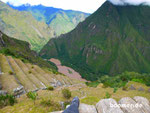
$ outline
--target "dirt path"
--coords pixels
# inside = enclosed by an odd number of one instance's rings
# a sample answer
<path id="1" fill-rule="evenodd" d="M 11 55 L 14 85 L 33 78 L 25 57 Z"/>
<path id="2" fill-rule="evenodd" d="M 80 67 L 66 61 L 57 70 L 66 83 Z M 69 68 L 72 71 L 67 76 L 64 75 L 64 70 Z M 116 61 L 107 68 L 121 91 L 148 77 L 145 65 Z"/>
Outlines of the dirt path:
<path id="1" fill-rule="evenodd" d="M 73 78 L 77 79 L 81 81 L 86 81 L 86 80 L 82 78 L 80 74 L 71 68 L 66 66 L 62 66 L 60 61 L 57 59 L 51 58 L 50 61 L 54 63 L 57 67 L 58 68 L 58 72 L 59 72 L 71 78 Z"/>

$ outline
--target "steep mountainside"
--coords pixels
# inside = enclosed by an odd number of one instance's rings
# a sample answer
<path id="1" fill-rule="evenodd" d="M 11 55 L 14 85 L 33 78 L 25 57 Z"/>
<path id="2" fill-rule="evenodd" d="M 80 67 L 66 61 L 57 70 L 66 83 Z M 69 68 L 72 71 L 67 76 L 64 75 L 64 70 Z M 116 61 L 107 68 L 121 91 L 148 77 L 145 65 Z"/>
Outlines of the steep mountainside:
<path id="1" fill-rule="evenodd" d="M 77 11 L 69 10 L 65 10 L 51 7 L 47 7 L 42 5 L 38 5 L 32 6 L 28 4 L 20 6 L 13 6 L 10 4 L 8 5 L 14 9 L 21 11 L 27 11 L 31 13 L 34 17 L 36 20 L 44 22 L 50 26 L 53 30 L 54 28 L 55 33 L 57 36 L 63 33 L 66 33 L 70 31 L 75 28 L 78 23 L 84 20 L 85 20 L 86 17 L 90 15 L 89 14 Z"/>
<path id="2" fill-rule="evenodd" d="M 149 32 L 150 26 L 150 7 L 141 5 L 139 6 L 134 6 L 130 5 L 124 6 L 116 6 L 111 3 L 107 1 L 93 14 L 87 18 L 84 22 L 80 23 L 74 30 L 64 35 L 63 35 L 56 39 L 51 39 L 43 49 L 41 50 L 40 55 L 44 58 L 57 58 L 61 60 L 75 69 L 85 78 L 89 80 L 94 80 L 103 75 L 114 75 L 126 71 L 133 71 L 142 73 L 146 73 L 150 72 L 150 31 Z"/>
<path id="3" fill-rule="evenodd" d="M 30 43 L 31 44 L 31 48 L 37 51 L 39 51 L 47 42 L 50 38 L 54 36 L 54 31 L 50 28 L 43 22 L 39 22 L 36 20 L 34 18 L 30 13 L 26 12 L 21 12 L 14 10 L 7 5 L 3 3 L 0 0 L 0 30 L 9 36 L 13 37 L 17 39 L 26 41 Z"/>
<path id="4" fill-rule="evenodd" d="M 33 64 L 39 65 L 40 67 L 49 68 L 56 70 L 56 67 L 53 65 L 45 61 L 41 58 L 38 56 L 36 52 L 31 50 L 30 47 L 29 43 L 25 42 L 26 41 L 22 41 L 12 38 L 11 38 L 4 34 L 0 32 L 0 53 L 4 53 L 3 54 L 11 56 L 17 58 L 21 59 L 24 62 L 29 62 Z"/>

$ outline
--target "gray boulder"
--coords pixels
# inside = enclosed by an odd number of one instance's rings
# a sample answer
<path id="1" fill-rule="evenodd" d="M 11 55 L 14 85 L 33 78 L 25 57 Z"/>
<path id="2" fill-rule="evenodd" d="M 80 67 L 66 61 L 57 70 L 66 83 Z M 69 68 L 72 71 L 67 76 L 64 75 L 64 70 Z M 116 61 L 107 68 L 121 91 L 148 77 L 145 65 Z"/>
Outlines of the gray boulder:
<path id="1" fill-rule="evenodd" d="M 80 104 L 79 109 L 79 113 L 97 113 L 97 111 L 94 105 Z"/>
<path id="2" fill-rule="evenodd" d="M 126 113 L 145 113 L 138 105 L 134 100 L 128 97 L 124 97 L 126 98 L 122 98 L 119 102 L 120 105 L 122 110 Z"/>
<path id="3" fill-rule="evenodd" d="M 144 91 L 144 88 L 141 87 L 137 90 L 140 91 Z"/>
<path id="4" fill-rule="evenodd" d="M 55 112 L 49 112 L 52 113 L 62 113 L 62 111 L 57 111 Z"/>
<path id="5" fill-rule="evenodd" d="M 136 90 L 136 89 L 133 84 L 128 88 L 131 90 Z"/>
<path id="6" fill-rule="evenodd" d="M 7 91 L 1 90 L 0 91 L 0 95 L 6 95 L 7 93 Z"/>
<path id="7" fill-rule="evenodd" d="M 115 100 L 110 98 L 111 99 L 103 99 L 96 104 L 96 106 L 98 113 L 123 113 L 123 112 L 120 108 Z"/>
<path id="8" fill-rule="evenodd" d="M 150 103 L 146 98 L 137 96 L 133 98 L 135 99 L 134 100 L 140 105 L 142 106 L 140 106 L 141 108 L 142 109 L 144 110 L 144 113 L 150 113 Z"/>

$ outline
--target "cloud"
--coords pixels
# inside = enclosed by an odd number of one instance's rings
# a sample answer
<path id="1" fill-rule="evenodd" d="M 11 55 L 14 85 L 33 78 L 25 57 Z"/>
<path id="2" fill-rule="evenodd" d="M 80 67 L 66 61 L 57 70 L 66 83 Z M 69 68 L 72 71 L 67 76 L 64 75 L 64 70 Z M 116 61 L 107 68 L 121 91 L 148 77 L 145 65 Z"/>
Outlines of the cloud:
<path id="1" fill-rule="evenodd" d="M 17 6 L 24 4 L 28 4 L 27 3 L 32 5 L 36 5 L 41 4 L 47 6 L 59 8 L 66 9 L 66 10 L 69 9 L 81 11 L 85 12 L 92 13 L 98 9 L 106 0 L 0 0 L 6 3 L 6 2 L 10 2 L 9 3 L 14 5 Z"/>
<path id="2" fill-rule="evenodd" d="M 124 5 L 128 4 L 135 5 L 145 4 L 146 5 L 150 5 L 150 0 L 107 0 L 109 1 L 116 5 Z"/>

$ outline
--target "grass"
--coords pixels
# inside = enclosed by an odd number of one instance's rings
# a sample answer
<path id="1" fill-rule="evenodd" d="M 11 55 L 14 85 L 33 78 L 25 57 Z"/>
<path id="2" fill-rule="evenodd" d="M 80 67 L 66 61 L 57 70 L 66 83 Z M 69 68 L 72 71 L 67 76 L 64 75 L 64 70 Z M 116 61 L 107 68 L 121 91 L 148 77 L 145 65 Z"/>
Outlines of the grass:
<path id="1" fill-rule="evenodd" d="M 0 112 L 4 113 L 6 112 L 10 112 L 21 113 L 19 112 L 25 113 L 27 112 L 32 113 L 36 112 L 39 113 L 50 112 L 54 110 L 56 111 L 62 109 L 57 109 L 56 105 L 59 105 L 56 103 L 59 103 L 61 101 L 65 102 L 66 100 L 63 96 L 61 92 L 61 90 L 57 90 L 57 89 L 52 92 L 45 90 L 38 91 L 38 97 L 36 101 L 36 104 L 34 105 L 33 101 L 27 98 L 25 95 L 18 99 L 18 103 L 13 106 L 8 106 L 2 109 L 0 109 Z M 80 102 L 83 103 L 87 104 L 94 105 L 99 101 L 102 99 L 104 99 L 106 95 L 106 93 L 107 91 L 110 95 L 111 93 L 111 98 L 113 98 L 117 101 L 124 97 L 129 97 L 133 98 L 135 96 L 141 96 L 146 97 L 149 101 L 150 99 L 150 93 L 146 92 L 147 91 L 143 92 L 136 90 L 132 90 L 124 91 L 120 88 L 119 87 L 116 93 L 113 93 L 114 88 L 106 88 L 98 87 L 96 88 L 84 86 L 75 87 L 75 86 L 69 88 L 72 94 L 72 96 L 68 101 L 72 100 L 73 98 L 73 97 L 77 96 L 80 98 Z M 53 106 L 51 106 L 51 101 L 52 101 L 57 104 Z M 134 83 L 137 85 L 142 85 L 142 84 L 137 83 L 139 84 Z M 79 91 L 79 87 L 83 87 L 80 89 Z M 150 87 L 145 87 L 148 88 Z M 136 86 L 138 87 L 140 86 Z M 83 93 L 84 91 L 84 95 Z M 133 85 L 133 82 L 132 83 Z"/>

